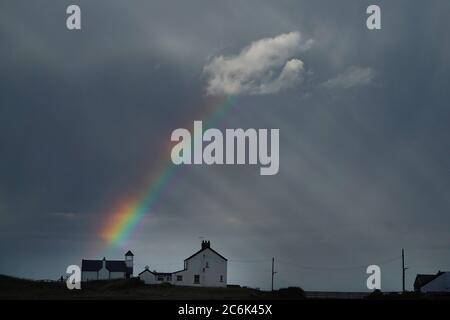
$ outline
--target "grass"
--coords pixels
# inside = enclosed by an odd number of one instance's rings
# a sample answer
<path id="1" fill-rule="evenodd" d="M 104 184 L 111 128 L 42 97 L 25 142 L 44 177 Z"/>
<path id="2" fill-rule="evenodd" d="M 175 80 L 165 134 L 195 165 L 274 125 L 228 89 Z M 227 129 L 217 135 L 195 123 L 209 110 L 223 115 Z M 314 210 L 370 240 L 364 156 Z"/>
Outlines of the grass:
<path id="1" fill-rule="evenodd" d="M 304 299 L 304 293 L 302 289 L 298 288 L 287 288 L 278 290 L 273 292 L 261 291 L 256 289 L 239 287 L 217 288 L 187 287 L 189 286 L 174 286 L 169 284 L 151 285 L 146 285 L 138 279 L 99 281 L 86 282 L 81 284 L 81 290 L 68 290 L 66 286 L 65 282 L 54 282 L 36 281 L 0 275 L 0 299 L 60 299 L 64 300 L 69 299 L 99 299 L 104 300 L 117 299 L 121 299 L 184 300 L 203 300 L 207 299 L 218 300 L 237 300 L 292 299 Z"/>

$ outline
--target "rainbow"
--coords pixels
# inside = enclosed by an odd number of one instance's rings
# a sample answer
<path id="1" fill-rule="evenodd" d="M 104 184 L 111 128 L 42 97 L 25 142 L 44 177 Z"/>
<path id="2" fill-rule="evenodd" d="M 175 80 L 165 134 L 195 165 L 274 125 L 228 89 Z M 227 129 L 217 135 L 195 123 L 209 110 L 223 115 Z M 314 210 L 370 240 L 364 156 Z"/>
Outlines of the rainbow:
<path id="1" fill-rule="evenodd" d="M 101 233 L 102 239 L 110 246 L 116 246 L 124 244 L 143 217 L 155 210 L 158 201 L 163 194 L 169 190 L 171 185 L 175 180 L 182 166 L 174 165 L 167 157 L 170 153 L 170 149 L 166 148 L 163 153 L 164 155 L 162 163 L 159 170 L 153 176 L 138 195 L 121 201 L 117 204 L 107 218 L 106 223 L 102 228 Z M 230 108 L 235 105 L 235 97 L 229 96 L 212 101 L 212 105 L 206 105 L 206 114 L 203 115 L 205 128 L 210 127 L 222 118 Z"/>

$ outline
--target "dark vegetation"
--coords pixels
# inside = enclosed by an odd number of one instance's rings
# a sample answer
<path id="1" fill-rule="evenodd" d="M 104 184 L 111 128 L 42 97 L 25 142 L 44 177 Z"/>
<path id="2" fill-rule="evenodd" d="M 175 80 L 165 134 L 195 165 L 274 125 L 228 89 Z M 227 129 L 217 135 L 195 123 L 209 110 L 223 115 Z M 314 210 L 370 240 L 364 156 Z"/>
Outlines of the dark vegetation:
<path id="1" fill-rule="evenodd" d="M 244 287 L 236 285 L 230 285 L 226 288 L 208 288 L 175 286 L 170 284 L 146 285 L 137 278 L 125 280 L 93 281 L 81 284 L 82 290 L 68 290 L 64 281 L 39 281 L 23 279 L 8 276 L 0 275 L 0 299 L 29 299 L 33 300 L 46 299 L 79 299 L 83 300 L 94 299 L 109 300 L 113 299 L 148 300 L 260 300 L 298 300 L 305 299 L 305 292 L 299 287 L 282 288 L 273 292 Z M 366 300 L 450 300 L 450 294 L 442 294 L 426 295 L 419 292 L 393 293 L 383 293 L 379 289 L 365 296 Z"/>
<path id="2" fill-rule="evenodd" d="M 190 299 L 207 299 L 248 300 L 259 299 L 257 300 L 274 299 L 304 299 L 304 291 L 300 288 L 292 287 L 278 290 L 271 292 L 237 286 L 231 286 L 227 288 L 212 288 L 190 287 L 174 286 L 169 284 L 151 285 L 146 285 L 138 279 L 101 281 L 94 281 L 81 284 L 81 290 L 68 290 L 66 286 L 65 282 L 43 281 L 37 281 L 22 279 L 0 275 L 0 299 L 162 299 L 166 300 L 177 299 L 183 300 Z"/>
<path id="3" fill-rule="evenodd" d="M 394 293 L 384 293 L 379 290 L 375 290 L 365 298 L 368 300 L 450 300 L 450 295 L 446 293 L 425 294 L 420 292 L 416 292 Z"/>

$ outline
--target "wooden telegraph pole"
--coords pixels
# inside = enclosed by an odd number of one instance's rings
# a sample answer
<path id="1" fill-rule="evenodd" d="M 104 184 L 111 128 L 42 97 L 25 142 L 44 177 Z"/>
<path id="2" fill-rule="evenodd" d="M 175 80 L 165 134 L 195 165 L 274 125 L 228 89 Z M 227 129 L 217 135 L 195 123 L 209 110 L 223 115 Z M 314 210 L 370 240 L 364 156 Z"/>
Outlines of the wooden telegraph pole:
<path id="1" fill-rule="evenodd" d="M 271 281 L 271 291 L 275 290 L 274 289 L 274 276 L 276 273 L 274 270 L 274 258 L 272 258 L 272 266 Z"/>
<path id="2" fill-rule="evenodd" d="M 405 267 L 405 260 L 404 253 L 404 249 L 402 249 L 402 292 L 405 293 L 405 271 L 409 268 Z"/>

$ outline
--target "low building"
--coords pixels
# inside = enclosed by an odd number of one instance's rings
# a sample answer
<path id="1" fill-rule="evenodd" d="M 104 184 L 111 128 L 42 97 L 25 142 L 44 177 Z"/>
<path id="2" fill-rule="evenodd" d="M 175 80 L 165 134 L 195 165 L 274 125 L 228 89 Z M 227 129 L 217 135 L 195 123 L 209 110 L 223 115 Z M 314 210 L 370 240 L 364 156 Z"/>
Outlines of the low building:
<path id="1" fill-rule="evenodd" d="M 418 274 L 415 279 L 414 286 L 415 291 L 426 293 L 443 293 L 450 292 L 450 272 L 445 272 L 439 271 L 438 273 L 433 275 L 427 274 Z"/>
<path id="2" fill-rule="evenodd" d="M 150 270 L 148 267 L 139 274 L 139 278 L 147 284 L 170 283 L 174 285 L 189 286 L 214 287 L 226 287 L 227 283 L 227 259 L 210 247 L 210 241 L 202 241 L 201 249 L 189 257 L 184 260 L 184 268 L 181 270 L 169 273 L 163 273 Z"/>
<path id="3" fill-rule="evenodd" d="M 104 258 L 101 260 L 82 260 L 82 281 L 102 280 L 119 279 L 127 279 L 132 277 L 133 273 L 133 260 L 134 254 L 129 250 L 125 255 L 124 260 L 107 260 Z"/>

